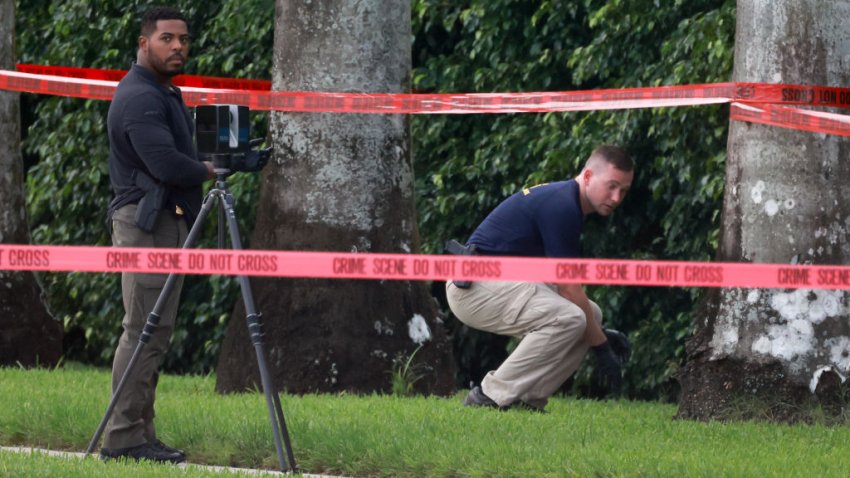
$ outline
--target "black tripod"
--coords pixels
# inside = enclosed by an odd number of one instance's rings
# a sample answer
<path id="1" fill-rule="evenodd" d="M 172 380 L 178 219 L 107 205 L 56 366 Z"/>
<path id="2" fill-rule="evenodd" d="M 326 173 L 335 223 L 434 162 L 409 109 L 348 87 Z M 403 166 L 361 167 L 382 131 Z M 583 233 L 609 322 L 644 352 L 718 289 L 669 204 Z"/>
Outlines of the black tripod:
<path id="1" fill-rule="evenodd" d="M 256 354 L 261 380 L 269 412 L 281 472 L 296 472 L 296 465 L 278 394 L 274 389 L 267 367 L 263 347 L 261 315 L 256 310 L 248 276 L 238 276 L 243 300 L 246 309 L 248 329 Z M 220 161 L 214 161 L 216 178 L 215 186 L 206 195 L 200 213 L 189 233 L 183 248 L 189 248 L 194 245 L 203 227 L 204 221 L 212 209 L 216 198 L 220 200 L 218 232 L 219 247 L 224 248 L 224 222 L 228 223 L 232 249 L 238 250 L 242 249 L 234 208 L 234 199 L 228 188 L 226 177 L 230 174 L 229 163 L 226 159 L 221 162 L 229 167 L 220 167 Z M 176 273 L 170 273 L 160 295 L 148 317 L 136 347 L 114 392 L 105 414 L 86 452 L 91 453 L 97 444 L 141 352 L 152 336 L 160 320 L 160 314 L 170 295 L 177 277 Z M 286 449 L 286 458 L 283 451 L 284 445 Z"/>

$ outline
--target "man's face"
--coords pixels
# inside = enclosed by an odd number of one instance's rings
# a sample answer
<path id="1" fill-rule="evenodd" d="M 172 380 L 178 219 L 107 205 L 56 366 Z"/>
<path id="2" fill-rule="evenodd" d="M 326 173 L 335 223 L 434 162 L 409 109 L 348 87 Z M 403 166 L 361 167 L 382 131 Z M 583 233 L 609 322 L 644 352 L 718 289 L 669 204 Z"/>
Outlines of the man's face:
<path id="1" fill-rule="evenodd" d="M 597 167 L 595 171 L 588 169 L 583 172 L 582 179 L 585 183 L 585 198 L 590 210 L 583 212 L 588 213 L 595 212 L 603 216 L 608 216 L 620 205 L 631 186 L 633 179 L 634 171 L 625 172 L 608 163 L 603 163 Z"/>
<path id="2" fill-rule="evenodd" d="M 181 20 L 157 20 L 155 31 L 148 37 L 144 36 L 140 37 L 140 47 L 147 58 L 148 64 L 159 76 L 169 78 L 181 73 L 188 59 L 190 39 L 186 23 Z"/>

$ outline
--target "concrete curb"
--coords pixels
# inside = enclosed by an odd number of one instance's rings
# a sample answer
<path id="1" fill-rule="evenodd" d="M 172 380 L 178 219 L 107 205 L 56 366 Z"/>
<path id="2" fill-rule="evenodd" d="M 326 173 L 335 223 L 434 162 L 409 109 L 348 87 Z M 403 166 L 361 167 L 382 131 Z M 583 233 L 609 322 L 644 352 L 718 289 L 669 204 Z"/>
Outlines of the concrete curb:
<path id="1" fill-rule="evenodd" d="M 223 473 L 239 473 L 263 476 L 301 476 L 311 478 L 343 478 L 330 475 L 309 474 L 303 473 L 299 475 L 292 475 L 278 471 L 218 466 L 204 465 L 188 463 L 184 463 L 177 465 L 172 465 L 182 468 L 194 468 Z M 38 453 L 68 459 L 74 458 L 79 459 L 98 459 L 96 455 L 89 455 L 79 452 L 60 451 L 28 447 L 0 447 L 0 452 L 23 453 L 29 454 Z"/>

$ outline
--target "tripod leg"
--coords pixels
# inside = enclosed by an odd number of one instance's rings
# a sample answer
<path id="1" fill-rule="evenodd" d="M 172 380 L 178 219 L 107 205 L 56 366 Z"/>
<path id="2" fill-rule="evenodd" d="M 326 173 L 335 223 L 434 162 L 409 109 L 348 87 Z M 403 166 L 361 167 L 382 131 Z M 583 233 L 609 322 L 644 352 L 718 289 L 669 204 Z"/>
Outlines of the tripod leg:
<path id="1" fill-rule="evenodd" d="M 273 393 L 272 396 L 274 400 L 274 406 L 276 410 L 278 423 L 279 423 L 282 430 L 284 445 L 287 455 L 289 461 L 292 465 L 291 471 L 296 472 L 295 464 L 295 460 L 289 436 L 278 393 Z"/>
<path id="2" fill-rule="evenodd" d="M 295 473 L 296 465 L 279 398 L 273 384 L 266 364 L 262 338 L 263 334 L 260 314 L 257 313 L 249 280 L 247 276 L 238 276 L 243 299 L 246 310 L 249 333 L 256 354 L 260 376 L 267 404 L 280 466 L 282 472 L 290 471 Z M 237 223 L 233 207 L 233 196 L 226 192 L 223 199 L 224 207 L 230 232 L 232 247 L 237 250 L 242 249 Z M 289 464 L 283 454 L 283 446 L 285 446 Z"/>
<path id="3" fill-rule="evenodd" d="M 142 351 L 153 335 L 160 321 L 160 315 L 173 290 L 178 274 L 170 273 L 156 302 L 145 323 L 137 345 L 130 359 L 118 384 L 113 392 L 110 402 L 100 423 L 86 450 L 87 454 L 92 453 L 98 442 L 113 412 L 119 398 L 135 367 L 137 361 Z M 182 248 L 190 248 L 196 241 L 198 236 L 203 228 L 203 223 L 212 206 L 214 193 L 219 194 L 214 190 L 207 196 L 197 219 L 188 235 Z"/>

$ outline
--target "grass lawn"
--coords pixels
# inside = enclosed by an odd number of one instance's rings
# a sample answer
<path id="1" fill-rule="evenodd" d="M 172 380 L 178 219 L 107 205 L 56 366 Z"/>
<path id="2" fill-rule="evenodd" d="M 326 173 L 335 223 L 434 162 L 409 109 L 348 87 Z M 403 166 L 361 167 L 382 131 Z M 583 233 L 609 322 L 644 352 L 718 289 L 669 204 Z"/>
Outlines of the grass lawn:
<path id="1" fill-rule="evenodd" d="M 463 408 L 461 395 L 450 398 L 341 395 L 280 396 L 300 470 L 305 472 L 352 476 L 433 477 L 576 477 L 594 476 L 687 477 L 750 476 L 757 477 L 850 476 L 850 427 L 793 426 L 758 423 L 700 423 L 673 420 L 675 405 L 642 402 L 554 399 L 545 413 Z M 223 395 L 214 394 L 214 377 L 165 376 L 161 377 L 157 396 L 158 430 L 163 441 L 185 450 L 191 463 L 275 469 L 277 462 L 264 396 L 259 393 Z M 0 368 L 0 445 L 84 451 L 108 404 L 109 372 L 76 366 L 52 371 Z M 180 476 L 175 467 L 116 463 L 31 456 L 0 452 L 0 476 Z M 197 470 L 184 476 L 202 476 Z"/>

